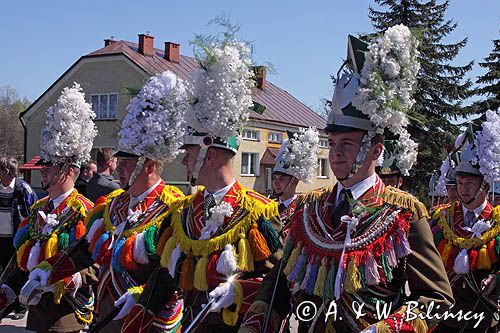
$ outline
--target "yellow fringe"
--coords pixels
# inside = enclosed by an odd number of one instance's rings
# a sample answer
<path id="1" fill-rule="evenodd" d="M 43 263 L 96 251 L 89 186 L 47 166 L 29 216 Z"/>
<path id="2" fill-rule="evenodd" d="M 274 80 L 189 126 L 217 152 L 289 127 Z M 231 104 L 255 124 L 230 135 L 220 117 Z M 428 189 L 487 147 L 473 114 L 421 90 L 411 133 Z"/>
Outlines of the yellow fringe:
<path id="1" fill-rule="evenodd" d="M 314 295 L 321 297 L 323 296 L 325 285 L 326 275 L 327 277 L 326 259 L 324 256 L 321 261 L 321 265 L 318 271 L 318 272 L 313 292 Z"/>
<path id="2" fill-rule="evenodd" d="M 246 190 L 239 191 L 235 196 L 239 206 L 250 213 L 243 218 L 230 230 L 219 236 L 205 240 L 193 240 L 185 234 L 182 224 L 181 217 L 182 210 L 190 205 L 196 196 L 202 194 L 201 189 L 196 193 L 174 201 L 169 212 L 172 213 L 172 222 L 173 234 L 179 242 L 182 252 L 185 253 L 192 251 L 194 256 L 208 256 L 213 253 L 222 249 L 228 244 L 233 244 L 238 241 L 241 233 L 247 233 L 254 222 L 258 220 L 262 215 L 266 218 L 270 218 L 278 215 L 277 203 L 273 202 L 265 204 L 256 199 L 252 198 L 248 196 Z"/>
<path id="3" fill-rule="evenodd" d="M 424 204 L 420 202 L 417 198 L 410 194 L 403 191 L 390 186 L 385 187 L 385 191 L 381 194 L 381 198 L 386 202 L 392 205 L 395 205 L 407 209 L 411 211 L 415 214 L 417 219 L 424 217 L 429 218 L 427 210 Z"/>
<path id="4" fill-rule="evenodd" d="M 446 244 L 444 247 L 443 251 L 441 255 L 442 256 L 442 260 L 445 266 L 447 264 L 449 257 L 450 254 L 452 249 L 452 243 L 449 241 L 448 240 Z"/>
<path id="5" fill-rule="evenodd" d="M 71 208 L 80 215 L 85 218 L 87 215 L 87 210 L 85 207 L 78 198 L 78 192 L 75 188 L 68 198 L 66 202 L 66 205 Z"/>
<path id="6" fill-rule="evenodd" d="M 411 323 L 412 326 L 415 333 L 427 333 L 429 329 L 427 324 L 426 321 L 418 317 L 414 320 Z M 417 310 L 416 312 L 417 314 L 421 312 Z"/>
<path id="7" fill-rule="evenodd" d="M 76 311 L 74 312 L 78 322 L 82 323 L 83 324 L 87 325 L 93 322 L 94 317 L 93 316 L 93 312 L 91 311 L 88 312 L 89 318 L 89 319 L 84 318 L 78 311 Z"/>
<path id="8" fill-rule="evenodd" d="M 170 257 L 172 252 L 175 248 L 177 244 L 175 237 L 171 236 L 166 243 L 162 252 L 160 260 L 160 264 L 163 268 L 168 266 Z"/>
<path id="9" fill-rule="evenodd" d="M 207 272 L 208 258 L 204 256 L 200 258 L 196 264 L 194 275 L 194 279 L 193 284 L 196 289 L 200 291 L 204 291 L 208 290 L 208 285 L 206 277 Z"/>
<path id="10" fill-rule="evenodd" d="M 292 251 L 287 263 L 283 271 L 286 276 L 288 276 L 292 271 L 301 253 L 302 247 L 302 245 L 300 241 L 299 241 L 296 246 Z"/>
<path id="11" fill-rule="evenodd" d="M 65 288 L 65 284 L 63 280 L 60 280 L 54 284 L 55 289 L 54 294 L 54 303 L 56 304 L 60 304 L 62 296 L 63 296 Z"/>
<path id="12" fill-rule="evenodd" d="M 494 227 L 482 234 L 481 240 L 477 237 L 467 238 L 460 237 L 456 234 L 451 229 L 447 223 L 446 216 L 454 216 L 454 206 L 451 206 L 447 213 L 449 214 L 441 214 L 438 223 L 443 232 L 443 237 L 451 242 L 455 245 L 462 249 L 469 249 L 478 247 L 488 243 L 491 240 L 495 238 L 500 232 L 500 206 L 495 207 L 492 213 L 491 219 L 493 223 L 492 224 Z"/>
<path id="13" fill-rule="evenodd" d="M 479 269 L 486 270 L 490 270 L 491 268 L 491 262 L 486 244 L 483 244 L 481 248 L 478 253 L 477 262 L 477 268 Z"/>
<path id="14" fill-rule="evenodd" d="M 31 244 L 31 240 L 29 239 L 28 239 L 21 245 L 16 254 L 16 257 L 18 266 L 21 266 L 21 261 L 25 251 L 26 251 L 26 248 Z"/>
<path id="15" fill-rule="evenodd" d="M 347 293 L 351 293 L 351 294 L 355 293 L 362 288 L 359 271 L 358 272 L 358 267 L 355 258 L 351 258 L 347 268 L 346 277 L 344 283 L 344 291 Z"/>
<path id="16" fill-rule="evenodd" d="M 224 323 L 230 326 L 235 326 L 238 320 L 238 315 L 242 305 L 243 301 L 243 290 L 241 284 L 236 280 L 234 280 L 233 283 L 234 284 L 235 300 L 236 308 L 234 312 L 230 311 L 226 308 L 223 309 L 222 314 L 223 319 Z"/>
<path id="17" fill-rule="evenodd" d="M 240 240 L 238 244 L 238 268 L 242 271 L 246 272 L 250 272 L 254 270 L 254 264 L 250 244 L 244 233 L 240 233 Z"/>
<path id="18" fill-rule="evenodd" d="M 325 333 L 336 333 L 336 331 L 333 324 L 333 316 L 329 316 L 326 326 L 325 331 Z"/>
<path id="19" fill-rule="evenodd" d="M 328 186 L 330 187 L 326 187 L 318 189 L 305 193 L 299 195 L 296 200 L 298 206 L 299 205 L 308 202 L 319 200 L 323 199 L 330 194 L 333 189 L 333 186 Z"/>
<path id="20" fill-rule="evenodd" d="M 55 232 L 51 234 L 50 238 L 46 241 L 45 248 L 44 258 L 48 259 L 58 253 L 58 237 L 56 233 Z"/>

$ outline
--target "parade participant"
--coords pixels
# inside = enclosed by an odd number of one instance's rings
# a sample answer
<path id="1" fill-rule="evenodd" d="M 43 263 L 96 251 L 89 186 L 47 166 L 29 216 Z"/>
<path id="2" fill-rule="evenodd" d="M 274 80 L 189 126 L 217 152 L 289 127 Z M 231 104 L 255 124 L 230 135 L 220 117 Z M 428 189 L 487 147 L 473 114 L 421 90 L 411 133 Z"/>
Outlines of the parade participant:
<path id="1" fill-rule="evenodd" d="M 278 208 L 282 231 L 285 231 L 290 217 L 295 210 L 296 206 L 295 198 L 297 198 L 296 191 L 299 181 L 306 183 L 310 183 L 318 167 L 317 162 L 319 146 L 319 134 L 316 129 L 311 128 L 307 129 L 301 129 L 299 133 L 289 133 L 289 138 L 283 142 L 279 150 L 275 159 L 275 165 L 272 171 L 272 181 L 273 191 L 279 202 Z"/>
<path id="2" fill-rule="evenodd" d="M 129 105 L 119 133 L 118 171 L 122 185 L 126 190 L 118 189 L 106 196 L 104 202 L 96 206 L 89 214 L 87 221 L 88 232 L 82 240 L 72 246 L 70 250 L 60 252 L 40 265 L 30 274 L 30 279 L 40 279 L 49 283 L 97 262 L 100 266 L 98 279 L 96 312 L 100 321 L 115 311 L 115 305 L 122 308 L 114 320 L 101 329 L 100 332 L 116 332 L 121 329 L 122 319 L 134 304 L 134 297 L 138 297 L 145 282 L 158 263 L 160 257 L 156 252 L 157 230 L 171 203 L 184 194 L 174 186 L 166 185 L 162 179 L 163 163 L 173 161 L 178 154 L 184 132 L 184 113 L 189 103 L 189 91 L 183 81 L 171 72 L 165 72 L 151 78 Z M 180 313 L 166 309 L 164 313 L 175 326 L 180 319 Z M 182 308 L 182 302 L 173 299 L 170 305 Z"/>
<path id="3" fill-rule="evenodd" d="M 75 83 L 71 88 L 65 88 L 56 104 L 47 110 L 45 127 L 41 131 L 41 159 L 37 164 L 42 166 L 41 173 L 43 189 L 48 192 L 48 196 L 35 202 L 29 209 L 29 216 L 21 224 L 14 238 L 14 243 L 17 253 L 17 267 L 9 273 L 6 282 L 1 286 L 0 305 L 2 309 L 15 300 L 16 295 L 25 296 L 20 289 L 28 279 L 29 271 L 45 259 L 53 256 L 59 250 L 67 249 L 68 244 L 83 237 L 86 231 L 84 220 L 93 204 L 73 187 L 78 176 L 80 165 L 89 159 L 93 141 L 97 131 L 92 120 L 95 116 L 90 104 L 87 103 L 79 85 Z M 45 288 L 46 294 L 36 295 L 30 299 L 27 322 L 27 330 L 41 332 L 78 332 L 92 321 L 93 295 L 90 285 L 95 277 L 94 272 L 90 269 L 85 271 L 75 270 L 73 275 L 68 274 L 65 279 L 55 279 Z"/>
<path id="4" fill-rule="evenodd" d="M 386 186 L 391 186 L 396 188 L 400 188 L 403 183 L 403 178 L 399 169 L 396 164 L 395 153 L 395 144 L 396 144 L 394 140 L 384 140 L 384 147 L 383 152 L 380 156 L 377 165 L 376 172 Z"/>
<path id="5" fill-rule="evenodd" d="M 163 222 L 163 231 L 156 251 L 161 254 L 161 268 L 149 279 L 138 302 L 127 318 L 121 332 L 147 332 L 163 307 L 166 300 L 170 298 L 178 286 L 182 292 L 186 308 L 183 328 L 187 327 L 207 302 L 211 311 L 203 322 L 192 323 L 197 327 L 196 332 L 236 332 L 243 313 L 251 302 L 263 276 L 271 266 L 270 259 L 280 246 L 279 237 L 268 219 L 278 214 L 277 204 L 262 195 L 244 187 L 234 176 L 232 165 L 241 141 L 237 136 L 248 118 L 252 106 L 249 49 L 242 43 L 233 40 L 220 45 L 208 45 L 202 48 L 200 68 L 194 79 L 194 106 L 187 114 L 188 133 L 184 142 L 185 155 L 183 161 L 191 184 L 203 186 L 194 194 L 178 200 L 171 208 L 171 215 Z"/>
<path id="6" fill-rule="evenodd" d="M 297 309 L 300 332 L 426 332 L 436 320 L 418 318 L 411 320 L 406 315 L 406 301 L 418 302 L 418 310 L 413 309 L 413 313 L 425 312 L 426 306 L 443 309 L 451 304 L 451 292 L 440 257 L 433 244 L 424 205 L 411 195 L 397 189 L 385 186 L 375 172 L 377 160 L 382 150 L 384 129 L 399 135 L 396 148 L 397 164 L 402 174 L 406 176 L 416 157 L 416 146 L 405 129 L 407 122 L 404 112 L 412 107 L 411 91 L 418 68 L 416 41 L 406 26 L 399 25 L 391 28 L 369 45 L 350 35 L 348 46 L 348 64 L 352 73 L 345 72 L 337 82 L 326 130 L 328 134 L 330 164 L 338 182 L 334 187 L 326 188 L 301 195 L 284 248 L 283 258 L 266 277 L 256 298 L 246 315 L 239 332 L 275 332 L 291 310 L 290 299 Z M 379 316 L 377 309 L 387 304 L 387 316 Z M 377 89 L 380 99 L 374 99 L 373 89 Z M 407 281 L 410 296 L 404 290 Z M 398 104 L 399 108 L 395 110 L 389 106 Z M 359 305 L 364 306 L 359 314 Z"/>
<path id="7" fill-rule="evenodd" d="M 495 207 L 498 205 L 500 205 L 500 182 L 494 182 L 494 184 L 492 184 L 490 192 L 490 198 L 491 204 Z"/>
<path id="8" fill-rule="evenodd" d="M 491 290 L 482 291 L 481 280 L 487 278 L 488 274 L 498 271 L 498 259 L 500 255 L 496 249 L 500 247 L 500 217 L 500 208 L 494 208 L 487 199 L 489 184 L 500 179 L 500 159 L 496 153 L 499 139 L 500 117 L 496 112 L 488 111 L 486 115 L 486 121 L 481 124 L 470 124 L 465 135 L 460 136 L 462 141 L 461 146 L 460 161 L 454 170 L 459 201 L 451 202 L 446 206 L 439 209 L 433 214 L 433 220 L 436 225 L 433 229 L 435 243 L 443 259 L 456 303 L 454 307 L 464 312 L 483 313 L 485 318 L 476 327 L 475 322 L 465 322 L 456 318 L 449 318 L 438 325 L 437 332 L 448 332 L 465 328 L 464 332 L 486 332 L 497 323 L 494 317 L 498 316 L 497 311 L 496 300 Z"/>
<path id="9" fill-rule="evenodd" d="M 88 193 L 88 197 L 95 202 L 102 196 L 106 196 L 113 191 L 119 189 L 120 185 L 114 181 L 113 175 L 117 167 L 117 159 L 112 148 L 107 147 L 97 149 L 96 155 L 97 171 L 90 180 L 87 186 Z"/>
<path id="10" fill-rule="evenodd" d="M 448 203 L 453 203 L 459 200 L 456 189 L 456 182 L 454 169 L 457 165 L 456 160 L 458 156 L 455 151 L 452 155 L 448 155 L 444 160 L 440 168 L 440 175 L 434 186 L 434 192 L 435 196 L 442 198 L 447 198 L 447 200 L 437 204 L 433 206 L 429 209 L 429 214 L 432 216 L 439 209 L 443 208 L 448 207 Z M 431 219 L 431 227 L 434 227 L 435 220 Z M 456 159 L 452 156 L 457 156 Z"/>

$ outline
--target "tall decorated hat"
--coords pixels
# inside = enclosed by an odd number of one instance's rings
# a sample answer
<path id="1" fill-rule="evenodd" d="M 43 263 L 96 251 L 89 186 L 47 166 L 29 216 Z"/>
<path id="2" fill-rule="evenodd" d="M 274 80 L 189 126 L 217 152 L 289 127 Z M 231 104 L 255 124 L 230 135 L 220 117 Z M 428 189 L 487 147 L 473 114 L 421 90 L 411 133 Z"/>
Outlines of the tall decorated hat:
<path id="1" fill-rule="evenodd" d="M 201 54 L 197 56 L 200 67 L 194 78 L 194 102 L 191 109 L 186 115 L 186 122 L 187 128 L 184 145 L 197 145 L 201 146 L 190 183 L 194 184 L 201 168 L 208 148 L 215 147 L 229 150 L 236 153 L 239 147 L 239 132 L 247 121 L 250 113 L 250 109 L 253 105 L 251 91 L 254 81 L 252 80 L 253 74 L 250 67 L 251 61 L 249 48 L 243 43 L 233 39 L 223 42 L 217 42 L 201 47 Z"/>
<path id="2" fill-rule="evenodd" d="M 118 153 L 114 156 L 129 157 L 135 156 L 139 158 L 129 183 L 131 185 L 141 170 L 146 159 L 168 163 L 174 160 L 179 153 L 185 132 L 185 114 L 192 99 L 190 86 L 171 71 L 166 71 L 150 78 L 145 85 L 126 108 L 127 113 L 122 123 L 119 133 L 119 146 Z"/>
<path id="3" fill-rule="evenodd" d="M 72 87 L 68 87 L 64 88 L 56 104 L 47 109 L 45 126 L 41 129 L 41 160 L 36 164 L 56 164 L 66 168 L 71 165 L 80 167 L 82 163 L 90 160 L 90 154 L 95 136 L 97 135 L 97 129 L 93 121 L 95 115 L 90 104 L 85 101 L 85 96 L 79 84 L 75 82 Z"/>
<path id="4" fill-rule="evenodd" d="M 452 155 L 448 155 L 444 160 L 440 168 L 440 174 L 438 179 L 435 185 L 435 195 L 442 196 L 447 196 L 448 194 L 447 190 L 447 186 L 452 186 L 456 185 L 455 174 L 456 161 L 453 159 Z"/>
<path id="5" fill-rule="evenodd" d="M 495 111 L 488 110 L 479 120 L 468 125 L 467 130 L 458 137 L 456 141 L 456 147 L 460 152 L 460 160 L 455 170 L 456 176 L 463 175 L 471 175 L 483 177 L 483 184 L 476 194 L 476 198 L 484 189 L 486 184 L 491 184 L 500 181 L 500 117 L 499 110 Z"/>
<path id="6" fill-rule="evenodd" d="M 384 140 L 383 153 L 379 156 L 379 160 L 377 162 L 378 175 L 400 175 L 401 173 L 397 165 L 396 157 L 395 153 L 396 145 L 396 140 Z"/>
<path id="7" fill-rule="evenodd" d="M 332 106 L 325 131 L 330 133 L 357 130 L 363 130 L 367 133 L 363 139 L 363 143 L 351 172 L 350 177 L 356 172 L 363 163 L 366 153 L 371 145 L 371 139 L 377 134 L 387 133 L 396 138 L 394 150 L 395 164 L 403 176 L 407 176 L 417 157 L 417 145 L 411 138 L 406 128 L 408 124 L 407 114 L 415 102 L 412 97 L 414 88 L 416 84 L 416 76 L 420 67 L 417 59 L 418 53 L 417 48 L 418 42 L 407 27 L 403 25 L 397 25 L 387 29 L 381 36 L 360 38 L 349 36 L 347 59 L 338 73 L 332 101 Z"/>
<path id="8" fill-rule="evenodd" d="M 312 177 L 316 174 L 317 166 L 317 158 L 319 147 L 319 134 L 316 128 L 301 128 L 299 133 L 289 134 L 289 138 L 283 142 L 279 150 L 275 159 L 275 165 L 272 172 L 286 174 L 295 177 L 299 180 L 309 184 L 312 180 Z"/>

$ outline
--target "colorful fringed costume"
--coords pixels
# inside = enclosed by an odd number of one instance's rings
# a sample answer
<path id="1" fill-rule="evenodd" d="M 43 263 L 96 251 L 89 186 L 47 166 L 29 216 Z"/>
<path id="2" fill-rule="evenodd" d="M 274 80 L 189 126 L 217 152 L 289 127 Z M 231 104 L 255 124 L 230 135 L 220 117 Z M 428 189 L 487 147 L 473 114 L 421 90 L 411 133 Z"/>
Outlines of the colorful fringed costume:
<path id="1" fill-rule="evenodd" d="M 213 327 L 224 328 L 224 331 L 232 331 L 252 302 L 264 274 L 268 272 L 274 254 L 281 246 L 278 235 L 271 223 L 277 224 L 276 217 L 278 213 L 277 204 L 261 195 L 243 187 L 239 182 L 235 182 L 220 202 L 231 206 L 233 214 L 225 217 L 223 223 L 208 237 L 201 239 L 206 222 L 204 211 L 204 190 L 200 189 L 197 193 L 179 200 L 173 205 L 169 219 L 164 222 L 162 234 L 156 250 L 161 254 L 161 268 L 158 273 L 150 278 L 138 302 L 127 319 L 123 331 L 130 332 L 139 332 L 140 318 L 146 307 L 148 312 L 140 330 L 145 332 L 149 329 L 145 324 L 148 318 L 152 317 L 178 286 L 182 290 L 186 307 L 186 326 L 200 310 L 202 305 L 207 303 L 207 293 L 226 280 L 227 270 L 231 267 L 241 274 L 237 279 L 235 308 L 223 309 L 222 313 L 211 313 L 203 324 L 199 327 L 199 331 L 206 331 L 208 322 Z"/>
<path id="2" fill-rule="evenodd" d="M 78 270 L 96 263 L 100 265 L 98 280 L 96 311 L 99 317 L 104 317 L 114 309 L 113 303 L 130 288 L 142 286 L 150 275 L 159 264 L 160 257 L 156 252 L 156 244 L 159 240 L 158 233 L 158 228 L 165 217 L 169 207 L 174 201 L 183 196 L 182 192 L 176 187 L 167 185 L 162 180 L 141 202 L 130 211 L 129 207 L 130 195 L 122 189 L 117 190 L 109 194 L 103 202 L 90 211 L 86 220 L 88 231 L 83 239 L 68 251 L 61 251 L 46 262 L 52 267 L 52 280 L 67 276 Z M 167 311 L 163 314 L 174 324 L 166 327 L 166 331 L 176 331 L 176 327 L 180 325 L 182 311 Z M 103 332 L 119 330 L 123 322 L 118 320 L 110 323 L 102 330 Z M 182 303 L 173 298 L 169 304 L 182 308 Z"/>
<path id="3" fill-rule="evenodd" d="M 51 211 L 48 205 L 50 198 L 46 197 L 34 203 L 29 210 L 29 216 L 21 224 L 14 238 L 14 243 L 17 253 L 17 267 L 8 275 L 6 283 L 17 295 L 28 278 L 28 272 L 46 258 L 50 258 L 60 250 L 66 250 L 69 244 L 80 239 L 85 235 L 86 229 L 84 221 L 87 215 L 87 211 L 93 207 L 93 203 L 78 193 L 75 188 L 71 193 L 56 207 Z M 73 331 L 81 329 L 93 319 L 92 311 L 94 302 L 92 289 L 90 285 L 96 277 L 92 269 L 73 271 L 74 275 L 69 275 L 64 278 L 53 280 L 52 293 L 45 293 L 38 304 L 29 307 L 28 327 L 37 327 L 40 331 L 54 330 L 58 332 Z"/>
<path id="4" fill-rule="evenodd" d="M 478 303 L 474 311 L 476 313 L 484 312 L 485 318 L 479 325 L 477 329 L 486 329 L 492 325 L 493 313 L 498 311 L 493 295 L 483 295 L 479 303 L 481 281 L 490 274 L 499 271 L 500 245 L 500 207 L 493 208 L 487 200 L 485 206 L 474 226 L 470 229 L 464 227 L 463 204 L 457 201 L 453 204 L 448 204 L 437 209 L 433 215 L 432 219 L 434 242 L 440 253 L 448 275 L 456 303 L 454 308 L 470 311 Z M 451 319 L 442 322 L 448 327 L 461 328 L 465 325 L 463 321 L 458 321 Z M 475 232 L 480 223 L 485 227 Z M 470 322 L 467 327 L 472 328 L 476 322 Z"/>
<path id="5" fill-rule="evenodd" d="M 281 273 L 278 265 L 269 273 L 249 310 L 239 332 L 261 332 L 276 282 L 277 287 L 267 332 L 275 332 L 291 310 L 290 298 L 295 307 L 303 301 L 313 302 L 319 312 L 313 321 L 299 321 L 299 332 L 358 332 L 376 323 L 377 332 L 426 332 L 430 323 L 420 319 L 409 322 L 404 321 L 404 301 L 411 300 L 418 301 L 422 305 L 428 305 L 431 300 L 443 307 L 450 304 L 451 294 L 439 256 L 433 244 L 426 218 L 427 213 L 424 206 L 413 196 L 391 187 L 385 187 L 380 178 L 376 177 L 375 184 L 352 204 L 348 217 L 344 216 L 342 221 L 332 221 L 331 213 L 335 203 L 337 187 L 321 189 L 301 196 L 284 249 Z M 386 319 L 377 317 L 375 308 L 378 301 L 382 305 L 391 302 L 390 316 Z M 328 310 L 332 300 L 336 300 L 337 310 L 336 321 L 331 314 L 325 322 L 325 314 Z M 356 318 L 354 301 L 364 303 L 363 316 Z M 408 300 L 404 290 L 406 280 L 412 293 Z M 352 228 L 350 242 L 346 240 L 346 236 Z"/>

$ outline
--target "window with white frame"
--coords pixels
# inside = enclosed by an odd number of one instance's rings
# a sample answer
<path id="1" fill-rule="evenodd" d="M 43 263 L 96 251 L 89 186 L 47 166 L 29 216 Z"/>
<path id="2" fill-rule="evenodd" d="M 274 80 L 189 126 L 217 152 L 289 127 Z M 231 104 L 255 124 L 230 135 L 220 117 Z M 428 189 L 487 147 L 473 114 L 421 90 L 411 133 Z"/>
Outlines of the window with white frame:
<path id="1" fill-rule="evenodd" d="M 244 152 L 242 153 L 241 164 L 241 175 L 250 176 L 258 176 L 258 170 L 259 164 L 258 153 L 248 153 Z"/>
<path id="2" fill-rule="evenodd" d="M 272 169 L 270 168 L 265 168 L 265 190 L 268 191 L 272 191 Z"/>
<path id="3" fill-rule="evenodd" d="M 118 94 L 113 93 L 111 94 L 94 94 L 90 96 L 92 108 L 96 115 L 96 120 L 103 119 L 117 119 L 117 110 Z"/>
<path id="4" fill-rule="evenodd" d="M 319 146 L 322 148 L 328 148 L 328 139 L 326 139 L 320 138 L 319 142 Z"/>
<path id="5" fill-rule="evenodd" d="M 317 177 L 320 178 L 328 178 L 329 174 L 329 168 L 328 159 L 324 158 L 319 158 L 318 161 Z"/>
<path id="6" fill-rule="evenodd" d="M 258 130 L 248 129 L 244 129 L 242 135 L 243 138 L 247 140 L 259 140 L 259 132 Z"/>
<path id="7" fill-rule="evenodd" d="M 270 132 L 272 131 L 268 132 L 268 142 L 272 142 L 281 143 L 283 140 L 283 133 L 277 132 Z"/>

